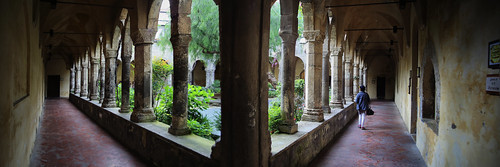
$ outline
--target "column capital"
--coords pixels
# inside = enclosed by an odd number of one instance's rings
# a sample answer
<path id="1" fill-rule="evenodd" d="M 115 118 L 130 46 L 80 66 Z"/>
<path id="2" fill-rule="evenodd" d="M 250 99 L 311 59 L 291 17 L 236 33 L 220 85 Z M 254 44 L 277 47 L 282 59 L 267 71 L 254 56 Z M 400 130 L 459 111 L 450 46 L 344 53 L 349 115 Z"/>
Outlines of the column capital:
<path id="1" fill-rule="evenodd" d="M 303 33 L 304 38 L 309 42 L 316 41 L 323 41 L 325 37 L 321 34 L 319 30 L 304 30 Z"/>
<path id="2" fill-rule="evenodd" d="M 191 34 L 180 34 L 172 36 L 170 40 L 172 44 L 173 47 L 188 47 L 191 40 L 192 39 Z"/>
<path id="3" fill-rule="evenodd" d="M 117 50 L 115 49 L 106 49 L 105 59 L 106 58 L 116 58 L 117 56 Z"/>
<path id="4" fill-rule="evenodd" d="M 93 63 L 91 64 L 99 64 L 100 62 L 100 60 L 96 58 L 93 58 L 91 62 Z"/>
<path id="5" fill-rule="evenodd" d="M 333 48 L 332 48 L 330 53 L 330 57 L 338 56 L 341 50 L 341 47 L 335 47 Z"/>
<path id="6" fill-rule="evenodd" d="M 149 44 L 153 44 L 153 41 L 156 34 L 156 30 L 151 28 L 152 29 L 138 29 L 138 30 L 131 33 L 131 37 L 134 45 Z"/>

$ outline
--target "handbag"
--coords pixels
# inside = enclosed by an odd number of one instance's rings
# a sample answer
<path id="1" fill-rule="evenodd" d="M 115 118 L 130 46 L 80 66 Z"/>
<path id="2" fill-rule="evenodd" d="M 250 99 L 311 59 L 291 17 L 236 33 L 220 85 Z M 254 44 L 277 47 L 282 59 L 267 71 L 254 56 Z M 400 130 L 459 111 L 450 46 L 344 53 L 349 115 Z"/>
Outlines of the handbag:
<path id="1" fill-rule="evenodd" d="M 368 108 L 367 113 L 367 115 L 374 115 L 374 111 L 370 108 Z"/>

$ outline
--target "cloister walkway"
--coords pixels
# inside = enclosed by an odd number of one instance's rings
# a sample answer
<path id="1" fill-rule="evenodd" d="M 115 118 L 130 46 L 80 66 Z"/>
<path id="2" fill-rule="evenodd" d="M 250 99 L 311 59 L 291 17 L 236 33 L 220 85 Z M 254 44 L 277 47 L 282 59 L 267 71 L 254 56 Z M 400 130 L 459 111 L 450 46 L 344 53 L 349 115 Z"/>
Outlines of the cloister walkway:
<path id="1" fill-rule="evenodd" d="M 148 166 L 143 161 L 111 137 L 107 132 L 102 129 L 74 106 L 68 99 L 46 99 L 45 104 L 45 110 L 41 118 L 41 125 L 37 137 L 31 159 L 30 166 L 110 166 L 133 167 Z"/>
<path id="2" fill-rule="evenodd" d="M 383 166 L 392 167 L 421 167 L 426 165 L 410 134 L 408 133 L 397 108 L 394 102 L 382 101 L 376 101 L 371 104 L 372 108 L 375 112 L 375 114 L 366 118 L 365 126 L 368 130 L 362 130 L 357 127 L 358 123 L 357 118 L 347 125 L 343 131 L 337 135 L 335 139 L 321 151 L 319 155 L 311 163 L 310 167 L 332 167 L 336 166 L 343 167 Z"/>
<path id="3" fill-rule="evenodd" d="M 47 99 L 44 112 L 41 119 L 41 126 L 38 133 L 31 159 L 31 166 L 148 166 L 137 156 L 132 153 L 114 139 L 106 132 L 94 123 L 66 99 Z M 355 119 L 316 157 L 311 164 L 312 167 L 353 166 L 426 166 L 414 142 L 405 127 L 394 102 L 385 102 L 377 101 L 372 103 L 372 108 L 377 112 L 372 116 L 368 116 L 366 124 L 367 130 L 361 130 L 357 128 L 357 119 Z"/>

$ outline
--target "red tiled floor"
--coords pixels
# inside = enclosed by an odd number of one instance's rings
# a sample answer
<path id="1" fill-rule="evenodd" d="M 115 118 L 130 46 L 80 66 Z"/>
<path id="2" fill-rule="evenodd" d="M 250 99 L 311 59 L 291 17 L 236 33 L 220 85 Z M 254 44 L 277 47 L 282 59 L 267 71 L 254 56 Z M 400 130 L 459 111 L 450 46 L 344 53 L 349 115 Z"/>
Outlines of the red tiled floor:
<path id="1" fill-rule="evenodd" d="M 424 161 L 413 140 L 407 130 L 397 108 L 393 102 L 388 102 L 374 101 L 371 105 L 376 115 L 367 116 L 365 124 L 366 130 L 362 130 L 357 127 L 358 119 L 353 120 L 339 136 L 322 150 L 320 154 L 316 157 L 310 165 L 312 167 L 330 167 L 337 166 L 344 167 L 381 166 L 388 166 L 417 167 L 426 166 Z"/>
<path id="2" fill-rule="evenodd" d="M 111 137 L 111 136 L 98 126 L 82 113 L 66 99 L 47 99 L 45 103 L 45 110 L 42 115 L 41 126 L 37 135 L 34 149 L 32 155 L 30 166 L 94 166 L 98 167 L 117 166 L 125 167 L 128 166 L 147 166 L 144 162 Z"/>

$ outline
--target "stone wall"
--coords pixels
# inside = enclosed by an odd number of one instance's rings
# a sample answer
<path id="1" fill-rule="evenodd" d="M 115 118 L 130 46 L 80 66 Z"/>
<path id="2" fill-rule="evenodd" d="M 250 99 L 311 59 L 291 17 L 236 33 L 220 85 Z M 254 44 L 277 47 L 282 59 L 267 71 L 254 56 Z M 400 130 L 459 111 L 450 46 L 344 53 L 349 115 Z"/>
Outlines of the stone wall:
<path id="1" fill-rule="evenodd" d="M 332 113 L 325 113 L 325 122 L 304 122 L 302 121 L 298 123 L 299 131 L 296 133 L 291 135 L 283 134 L 276 134 L 272 136 L 272 156 L 270 162 L 270 166 L 277 167 L 285 167 L 296 166 L 294 167 L 307 166 L 312 161 L 327 144 L 332 141 L 335 137 L 351 120 L 357 116 L 357 112 L 355 109 L 355 104 L 351 103 L 343 109 L 336 109 L 332 110 Z"/>
<path id="2" fill-rule="evenodd" d="M 59 75 L 60 77 L 60 97 L 64 97 L 67 98 L 69 97 L 70 89 L 70 70 L 67 69 L 66 66 L 65 62 L 62 56 L 58 56 L 56 57 L 55 55 L 51 57 L 52 59 L 47 62 L 46 69 L 46 75 Z"/>
<path id="3" fill-rule="evenodd" d="M 30 0 L 19 0 L 15 1 L 0 1 L 0 18 L 1 22 L 0 31 L 2 40 L 0 40 L 0 49 L 3 53 L 0 57 L 0 77 L 2 80 L 0 87 L 0 166 L 28 166 L 35 139 L 40 116 L 42 112 L 44 100 L 45 76 L 43 60 L 41 56 L 41 46 L 39 43 L 39 16 L 37 15 L 39 2 Z"/>
<path id="4" fill-rule="evenodd" d="M 137 153 L 146 160 L 156 166 L 213 166 L 213 161 L 210 159 L 211 147 L 215 142 L 193 135 L 177 136 L 170 135 L 167 131 L 169 126 L 163 123 L 157 121 L 148 123 L 134 123 L 129 120 L 131 113 L 119 113 L 117 108 L 101 108 L 97 101 L 89 101 L 70 94 L 70 101 L 94 121 L 124 145 Z"/>
<path id="5" fill-rule="evenodd" d="M 418 93 L 417 109 L 416 144 L 428 166 L 497 166 L 500 155 L 500 124 L 499 120 L 500 96 L 494 96 L 486 93 L 486 74 L 499 74 L 500 70 L 488 68 L 487 60 L 488 52 L 488 42 L 500 39 L 500 22 L 491 21 L 500 19 L 500 1 L 492 1 L 480 0 L 455 2 L 447 1 L 430 1 L 420 4 L 424 10 L 413 9 L 411 31 L 418 31 L 418 66 L 424 68 L 425 57 L 431 56 L 436 78 L 436 115 L 439 119 L 435 125 L 421 118 L 422 108 L 422 77 L 418 79 Z M 404 46 L 403 54 L 400 58 L 397 66 L 396 103 L 407 126 L 410 126 L 411 110 L 410 106 L 411 102 L 410 95 L 408 94 L 409 74 L 411 67 L 411 47 Z M 415 12 L 428 17 L 421 18 L 424 25 L 415 26 L 413 22 L 417 22 Z"/>

